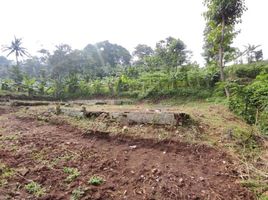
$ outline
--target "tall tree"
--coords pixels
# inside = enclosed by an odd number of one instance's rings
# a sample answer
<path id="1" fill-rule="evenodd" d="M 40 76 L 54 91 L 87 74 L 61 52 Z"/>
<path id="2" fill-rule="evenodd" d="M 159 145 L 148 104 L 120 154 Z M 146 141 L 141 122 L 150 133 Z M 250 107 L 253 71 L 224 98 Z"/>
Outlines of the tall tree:
<path id="1" fill-rule="evenodd" d="M 263 51 L 261 50 L 257 50 L 259 51 L 254 51 L 255 57 L 255 61 L 257 62 L 263 60 Z"/>
<path id="2" fill-rule="evenodd" d="M 11 65 L 11 61 L 6 58 L 7 57 L 1 56 L 0 57 L 0 78 L 7 78 L 8 74 L 9 66 Z"/>
<path id="3" fill-rule="evenodd" d="M 118 65 L 128 65 L 130 62 L 131 56 L 127 49 L 119 45 L 110 43 L 109 41 L 103 41 L 95 44 L 96 45 L 88 44 L 83 50 L 85 58 L 86 58 L 89 66 L 92 67 L 98 67 L 109 66 L 114 67 Z"/>
<path id="4" fill-rule="evenodd" d="M 7 56 L 7 57 L 12 54 L 15 54 L 16 61 L 16 65 L 19 66 L 19 57 L 28 56 L 29 56 L 29 53 L 28 53 L 26 48 L 22 47 L 22 39 L 20 38 L 16 38 L 14 35 L 14 40 L 12 41 L 10 46 L 5 46 L 3 49 L 3 51 L 9 51 L 8 55 Z"/>
<path id="5" fill-rule="evenodd" d="M 49 56 L 48 61 L 49 63 L 52 67 L 52 78 L 62 79 L 68 72 L 69 70 L 66 64 L 68 61 L 67 59 L 69 55 L 73 52 L 71 46 L 67 44 L 61 44 L 56 46 L 56 50 Z"/>
<path id="6" fill-rule="evenodd" d="M 218 64 L 220 69 L 221 81 L 225 82 L 224 69 L 224 58 L 225 54 L 224 49 L 224 45 L 230 46 L 230 44 L 226 44 L 226 29 L 231 29 L 231 32 L 234 32 L 234 26 L 239 23 L 241 22 L 241 18 L 243 13 L 246 9 L 244 0 L 204 0 L 204 4 L 206 5 L 208 9 L 204 14 L 205 18 L 209 24 L 213 25 L 212 29 L 220 29 L 220 39 L 219 41 L 215 40 L 216 43 L 218 43 Z M 227 97 L 229 97 L 229 92 L 227 88 L 225 88 L 225 92 Z"/>
<path id="7" fill-rule="evenodd" d="M 204 33 L 205 38 L 204 39 L 204 43 L 203 47 L 204 51 L 202 55 L 203 55 L 207 64 L 217 64 L 219 60 L 219 48 L 222 35 L 221 32 L 221 27 L 216 25 L 215 22 L 210 22 L 206 24 L 206 25 Z M 234 60 L 233 58 L 235 57 L 237 49 L 231 46 L 231 43 L 232 45 L 234 39 L 239 32 L 233 30 L 233 26 L 227 26 L 225 30 L 225 36 L 222 48 L 224 53 L 223 64 L 227 63 Z"/>
<path id="8" fill-rule="evenodd" d="M 39 58 L 41 63 L 45 65 L 47 64 L 50 56 L 50 52 L 48 50 L 44 49 L 41 49 L 37 52 L 42 55 L 39 56 Z"/>
<path id="9" fill-rule="evenodd" d="M 99 49 L 97 49 L 97 46 L 92 44 L 88 44 L 83 50 L 85 59 L 86 59 L 87 63 L 88 66 L 92 68 L 95 67 L 99 67 L 105 65 L 103 60 L 99 51 Z"/>
<path id="10" fill-rule="evenodd" d="M 154 51 L 153 50 L 150 46 L 143 44 L 138 44 L 135 48 L 135 49 L 132 54 L 137 60 L 136 61 L 137 64 L 143 64 L 145 58 L 153 55 Z"/>
<path id="11" fill-rule="evenodd" d="M 158 56 L 161 60 L 163 65 L 167 66 L 170 70 L 170 68 L 174 68 L 180 66 L 186 62 L 189 51 L 186 50 L 186 46 L 183 41 L 179 40 L 181 39 L 176 39 L 172 37 L 169 37 L 164 40 L 159 41 L 156 45 L 156 49 L 155 50 L 156 56 Z"/>
<path id="12" fill-rule="evenodd" d="M 130 62 L 131 56 L 128 50 L 121 46 L 116 44 L 113 44 L 108 41 L 104 41 L 96 44 L 96 46 L 98 50 L 100 56 L 103 60 L 105 65 L 110 65 L 108 66 L 114 67 L 117 65 L 128 65 Z"/>
<path id="13" fill-rule="evenodd" d="M 1 56 L 0 57 L 0 66 L 6 66 L 11 64 L 11 61 L 6 58 L 7 57 Z"/>
<path id="14" fill-rule="evenodd" d="M 34 56 L 29 59 L 27 59 L 21 64 L 21 68 L 23 71 L 24 72 L 30 76 L 37 77 L 39 76 L 41 68 L 42 64 L 41 66 L 40 59 L 38 57 Z"/>
<path id="15" fill-rule="evenodd" d="M 254 60 L 257 61 L 261 60 L 262 54 L 262 50 L 258 51 L 255 50 L 261 46 L 262 45 L 254 45 L 248 44 L 247 46 L 243 46 L 246 48 L 245 53 L 247 56 L 247 60 L 249 64 L 253 62 Z"/>
<path id="16" fill-rule="evenodd" d="M 255 50 L 261 46 L 262 45 L 255 45 L 247 44 L 249 45 L 244 45 L 245 49 L 244 51 L 240 51 L 239 49 L 236 49 L 236 55 L 235 59 L 237 63 L 237 60 L 240 60 L 241 65 L 243 62 L 243 56 L 247 55 L 246 56 L 246 57 L 248 64 L 249 64 L 255 61 L 256 62 L 263 60 L 263 53 L 261 49 L 259 50 Z"/>
<path id="17" fill-rule="evenodd" d="M 10 78 L 14 80 L 15 84 L 16 88 L 17 86 L 17 91 L 21 91 L 22 87 L 21 89 L 23 78 L 23 74 L 19 67 L 16 65 L 17 66 L 12 66 L 12 67 L 9 72 L 10 74 Z"/>

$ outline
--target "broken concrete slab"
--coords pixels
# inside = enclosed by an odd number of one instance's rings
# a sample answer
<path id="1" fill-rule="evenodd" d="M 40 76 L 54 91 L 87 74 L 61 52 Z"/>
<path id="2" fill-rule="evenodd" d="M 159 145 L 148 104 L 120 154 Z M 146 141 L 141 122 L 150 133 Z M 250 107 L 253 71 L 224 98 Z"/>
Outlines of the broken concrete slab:
<path id="1" fill-rule="evenodd" d="M 81 118 L 85 117 L 85 113 L 83 111 L 71 109 L 60 108 L 60 113 L 61 113 L 68 116 L 73 117 L 77 117 Z"/>
<path id="2" fill-rule="evenodd" d="M 20 106 L 41 106 L 48 105 L 51 103 L 49 102 L 44 102 L 38 101 L 34 102 L 30 101 L 12 101 L 10 105 L 15 107 Z"/>
<path id="3" fill-rule="evenodd" d="M 108 112 L 98 111 L 85 111 L 84 114 L 85 117 L 90 118 L 96 118 L 104 114 L 108 116 L 110 114 Z"/>
<path id="4" fill-rule="evenodd" d="M 103 116 L 108 119 L 112 121 L 116 121 L 122 124 L 147 124 L 162 125 L 166 125 L 177 126 L 184 125 L 190 122 L 191 118 L 189 114 L 184 113 L 164 112 L 114 112 L 94 111 L 78 110 L 67 108 L 60 108 L 60 113 L 73 117 L 74 117 L 97 118 L 101 116 Z"/>
<path id="5" fill-rule="evenodd" d="M 129 100 L 108 100 L 107 103 L 109 105 L 128 105 L 133 104 L 133 101 Z"/>
<path id="6" fill-rule="evenodd" d="M 133 104 L 133 101 L 132 100 L 124 99 L 109 99 L 111 100 L 107 99 L 109 100 L 84 100 L 70 101 L 69 103 L 76 105 L 80 105 L 78 106 L 85 105 L 128 105 Z"/>
<path id="7" fill-rule="evenodd" d="M 111 119 L 115 119 L 119 122 L 131 124 L 146 124 L 165 125 L 175 125 L 173 126 L 183 125 L 190 121 L 190 115 L 189 115 L 185 113 L 180 113 L 162 112 L 158 113 L 148 112 L 135 112 L 119 113 L 111 112 L 110 114 L 109 112 Z"/>

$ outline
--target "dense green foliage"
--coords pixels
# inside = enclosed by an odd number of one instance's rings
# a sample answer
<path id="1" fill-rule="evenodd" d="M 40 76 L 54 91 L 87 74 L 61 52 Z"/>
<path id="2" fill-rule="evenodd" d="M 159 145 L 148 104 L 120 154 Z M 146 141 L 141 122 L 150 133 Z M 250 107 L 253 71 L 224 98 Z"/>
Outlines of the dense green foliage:
<path id="1" fill-rule="evenodd" d="M 261 130 L 267 134 L 268 132 L 268 76 L 267 72 L 268 68 L 268 65 L 260 66 L 252 65 L 250 66 L 244 67 L 244 69 L 240 66 L 235 72 L 237 75 L 237 80 L 230 84 L 230 88 L 232 92 L 232 95 L 230 99 L 229 105 L 230 109 L 236 113 L 244 118 L 248 123 L 253 124 L 259 126 Z"/>
<path id="2" fill-rule="evenodd" d="M 204 14 L 205 18 L 207 22 L 207 26 L 205 30 L 205 50 L 204 54 L 208 63 L 212 61 L 217 62 L 220 72 L 220 77 L 222 82 L 225 82 L 225 75 L 224 70 L 226 62 L 233 61 L 234 48 L 230 47 L 237 33 L 235 30 L 235 25 L 241 22 L 241 18 L 243 13 L 246 9 L 244 0 L 204 0 L 204 4 L 207 6 L 207 10 Z M 225 87 L 225 93 L 228 98 L 230 93 L 227 87 Z"/>
<path id="3" fill-rule="evenodd" d="M 0 64 L 2 68 L 0 76 L 2 79 L 1 89 L 13 92 L 24 92 L 30 95 L 46 95 L 60 99 L 67 98 L 87 98 L 99 96 L 143 98 L 154 97 L 189 96 L 196 94 L 197 97 L 206 97 L 210 95 L 211 86 L 215 83 L 215 78 L 216 70 L 201 69 L 195 64 L 189 63 L 190 51 L 186 50 L 186 45 L 179 39 L 169 37 L 164 40 L 157 42 L 155 49 L 141 43 L 136 47 L 132 58 L 130 53 L 122 46 L 105 41 L 94 44 L 96 45 L 88 44 L 83 50 L 73 50 L 69 45 L 65 44 L 58 45 L 53 53 L 44 49 L 40 50 L 38 56 L 30 57 L 22 62 L 18 62 L 15 66 L 8 60 L 3 58 Z"/>

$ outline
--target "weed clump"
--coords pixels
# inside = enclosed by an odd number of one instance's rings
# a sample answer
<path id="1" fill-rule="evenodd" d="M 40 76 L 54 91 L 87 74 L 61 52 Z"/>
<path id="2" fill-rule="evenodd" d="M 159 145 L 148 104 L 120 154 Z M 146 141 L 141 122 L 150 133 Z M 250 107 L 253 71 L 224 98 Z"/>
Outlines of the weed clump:
<path id="1" fill-rule="evenodd" d="M 74 190 L 72 192 L 70 200 L 78 200 L 83 197 L 83 196 L 85 193 L 84 189 L 80 187 L 79 187 Z"/>
<path id="2" fill-rule="evenodd" d="M 67 178 L 66 179 L 67 182 L 71 182 L 75 180 L 80 174 L 80 173 L 77 168 L 64 167 L 66 168 L 63 169 L 64 173 L 69 174 Z"/>
<path id="3" fill-rule="evenodd" d="M 88 184 L 96 186 L 102 185 L 100 184 L 104 183 L 104 179 L 98 176 L 92 176 L 88 182 Z"/>
<path id="4" fill-rule="evenodd" d="M 0 187 L 1 187 L 7 184 L 8 183 L 8 179 L 12 177 L 14 174 L 14 170 L 8 167 L 0 162 Z"/>
<path id="5" fill-rule="evenodd" d="M 41 187 L 41 185 L 33 181 L 31 182 L 26 185 L 25 184 L 25 189 L 26 189 L 28 193 L 32 194 L 36 197 L 40 197 L 44 195 L 45 193 L 45 189 Z"/>

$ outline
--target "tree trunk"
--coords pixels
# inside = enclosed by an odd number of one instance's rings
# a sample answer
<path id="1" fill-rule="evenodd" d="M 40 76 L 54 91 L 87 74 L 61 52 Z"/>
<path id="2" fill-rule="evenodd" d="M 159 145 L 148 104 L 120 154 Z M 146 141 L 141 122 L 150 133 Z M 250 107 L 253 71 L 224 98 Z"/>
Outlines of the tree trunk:
<path id="1" fill-rule="evenodd" d="M 18 68 L 19 66 L 18 56 L 16 54 L 16 64 Z"/>
<path id="2" fill-rule="evenodd" d="M 219 49 L 219 61 L 220 73 L 220 77 L 222 82 L 225 82 L 224 67 L 224 47 L 223 47 L 225 32 L 225 19 L 223 15 L 222 18 L 222 24 L 221 39 Z M 229 98 L 230 94 L 228 89 L 229 88 L 225 87 L 225 93 L 227 98 Z"/>

